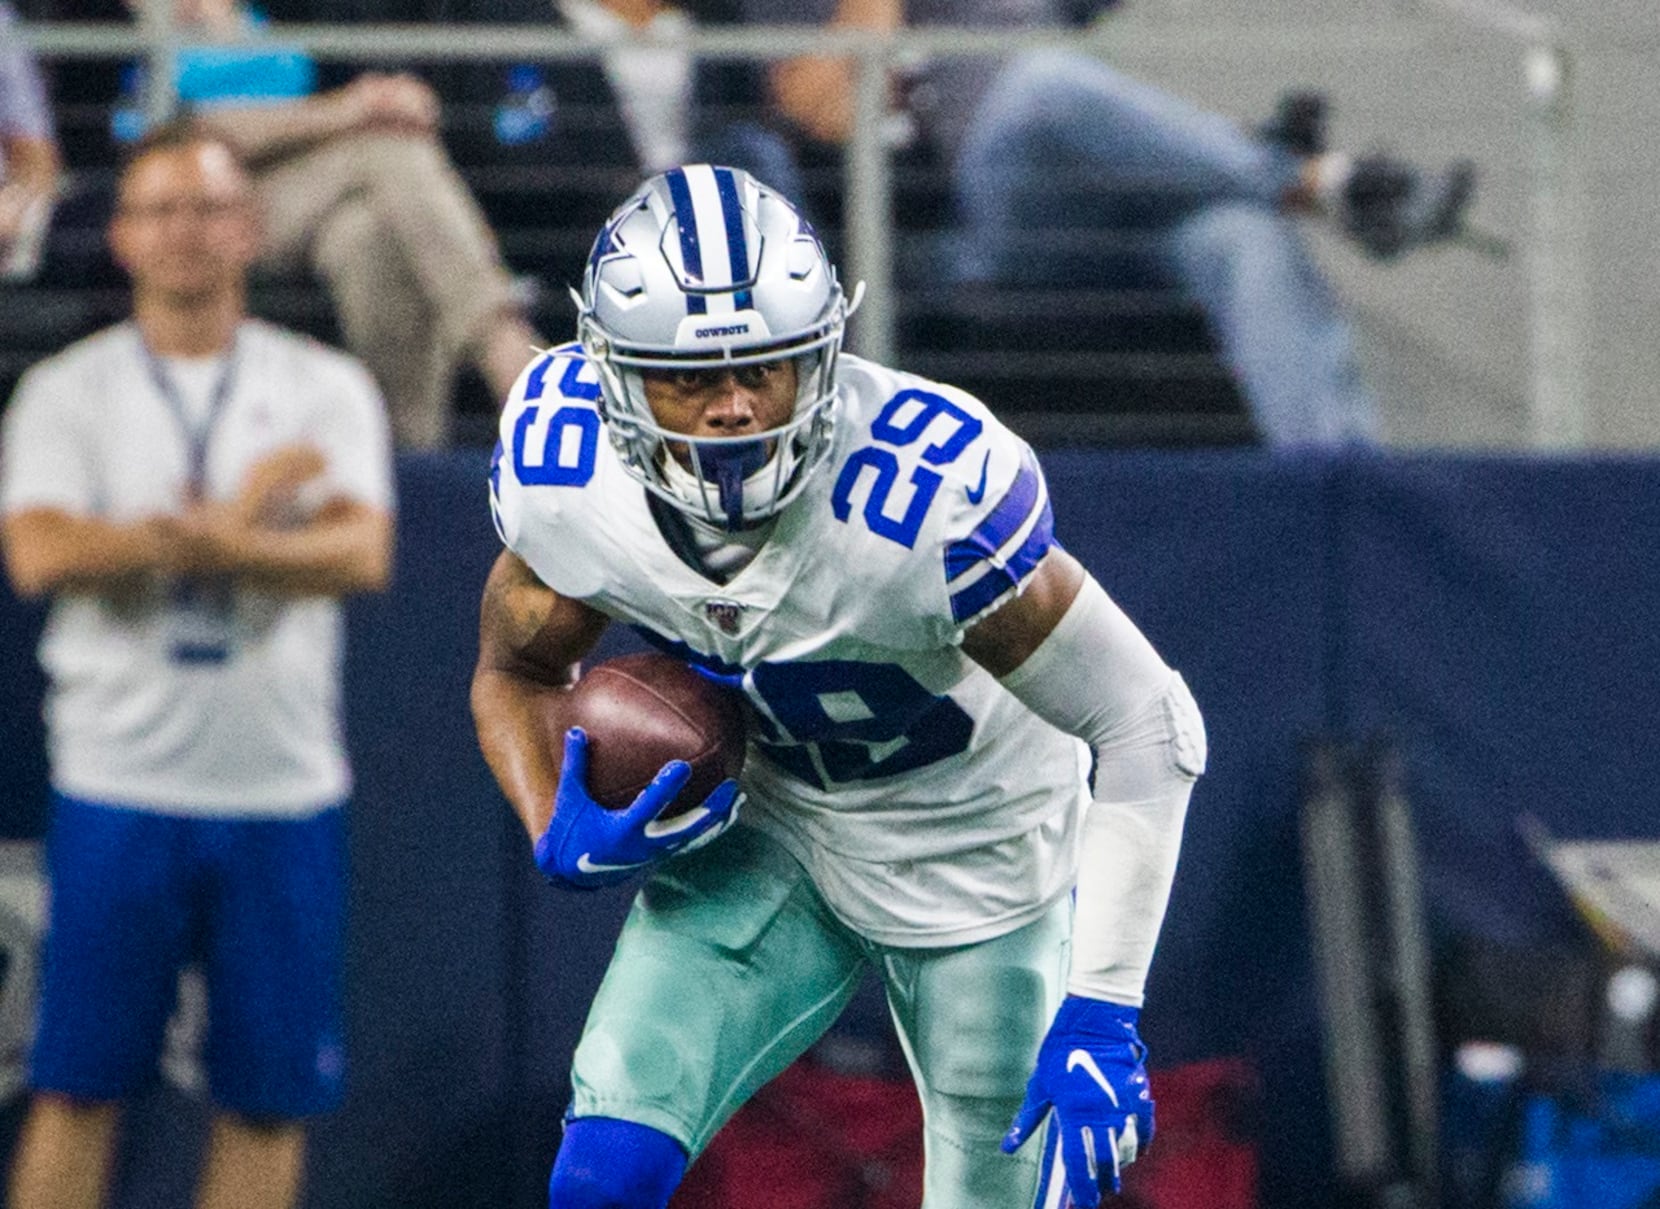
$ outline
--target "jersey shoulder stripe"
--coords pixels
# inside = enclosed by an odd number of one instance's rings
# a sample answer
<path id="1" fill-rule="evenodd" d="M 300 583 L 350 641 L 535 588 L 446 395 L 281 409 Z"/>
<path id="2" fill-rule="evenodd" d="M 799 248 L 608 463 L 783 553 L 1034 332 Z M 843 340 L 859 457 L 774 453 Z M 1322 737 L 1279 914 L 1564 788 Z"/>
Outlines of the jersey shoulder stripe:
<path id="1" fill-rule="evenodd" d="M 959 624 L 973 618 L 1023 582 L 1033 572 L 1053 543 L 1053 518 L 1047 491 L 1034 455 L 1027 448 L 1015 480 L 996 507 L 968 537 L 950 544 L 945 551 L 945 571 L 953 620 Z"/>
<path id="2" fill-rule="evenodd" d="M 939 633 L 946 642 L 1022 586 L 1054 542 L 1048 494 L 1035 453 L 973 396 L 953 386 L 850 358 L 843 380 L 849 434 L 838 459 L 831 501 L 837 519 L 888 540 L 872 552 L 911 562 L 906 577 L 915 586 L 917 603 L 944 627 Z"/>
<path id="3" fill-rule="evenodd" d="M 1021 463 L 1015 479 L 1001 499 L 968 536 L 952 542 L 947 546 L 944 557 L 947 582 L 954 582 L 985 560 L 994 559 L 1030 518 L 1035 508 L 1046 504 L 1046 495 L 1034 455 L 1027 449 L 1022 455 Z"/>

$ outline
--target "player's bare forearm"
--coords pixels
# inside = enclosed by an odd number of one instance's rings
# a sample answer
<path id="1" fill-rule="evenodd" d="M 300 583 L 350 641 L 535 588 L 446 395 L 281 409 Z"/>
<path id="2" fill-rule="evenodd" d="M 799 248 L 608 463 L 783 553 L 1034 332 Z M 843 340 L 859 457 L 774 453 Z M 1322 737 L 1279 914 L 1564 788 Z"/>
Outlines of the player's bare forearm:
<path id="1" fill-rule="evenodd" d="M 559 771 L 553 735 L 561 729 L 547 720 L 557 718 L 558 696 L 575 681 L 579 660 L 592 648 L 608 622 L 605 616 L 578 601 L 563 598 L 542 583 L 522 560 L 505 551 L 491 570 L 481 602 L 479 657 L 471 687 L 471 704 L 480 747 L 503 792 L 532 837 L 542 834 L 551 816 Z"/>
<path id="2" fill-rule="evenodd" d="M 148 575 L 163 570 L 166 556 L 165 544 L 154 520 L 121 523 L 75 515 L 51 508 L 25 509 L 6 518 L 4 526 L 5 565 L 14 591 L 27 600 L 58 591 L 117 591 Z"/>

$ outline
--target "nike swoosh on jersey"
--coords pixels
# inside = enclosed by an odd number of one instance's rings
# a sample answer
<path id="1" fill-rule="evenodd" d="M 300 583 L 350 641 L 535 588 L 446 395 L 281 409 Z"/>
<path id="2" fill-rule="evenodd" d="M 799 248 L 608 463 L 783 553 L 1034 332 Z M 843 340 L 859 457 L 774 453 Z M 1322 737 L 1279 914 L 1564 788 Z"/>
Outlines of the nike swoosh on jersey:
<path id="1" fill-rule="evenodd" d="M 989 449 L 983 459 L 979 480 L 977 485 L 974 489 L 964 492 L 969 503 L 978 505 L 984 497 L 987 485 L 987 477 L 989 465 Z"/>
<path id="2" fill-rule="evenodd" d="M 1100 1086 L 1114 1107 L 1120 1107 L 1118 1096 L 1090 1053 L 1082 1049 L 1075 1049 L 1069 1053 L 1066 1064 L 1067 1073 L 1081 1067 Z"/>
<path id="3" fill-rule="evenodd" d="M 640 868 L 650 863 L 650 861 L 620 864 L 607 864 L 592 862 L 588 853 L 582 853 L 577 860 L 577 867 L 580 872 L 587 873 L 606 873 Z"/>

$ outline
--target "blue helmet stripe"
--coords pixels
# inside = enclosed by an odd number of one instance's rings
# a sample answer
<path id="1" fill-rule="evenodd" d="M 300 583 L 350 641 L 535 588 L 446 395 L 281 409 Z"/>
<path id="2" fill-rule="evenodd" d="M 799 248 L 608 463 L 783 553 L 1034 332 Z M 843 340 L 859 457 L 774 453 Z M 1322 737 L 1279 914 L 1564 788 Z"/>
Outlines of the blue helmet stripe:
<path id="1" fill-rule="evenodd" d="M 728 246 L 731 277 L 734 284 L 746 282 L 751 278 L 748 261 L 748 252 L 741 207 L 733 171 L 728 168 L 716 168 L 714 174 L 722 210 Z M 753 309 L 752 290 L 740 287 L 734 294 L 734 305 L 737 310 Z"/>
<path id="2" fill-rule="evenodd" d="M 683 263 L 687 278 L 701 283 L 703 276 L 701 250 L 691 192 L 683 169 L 677 168 L 669 170 L 665 175 L 677 221 Z M 687 293 L 688 314 L 706 314 L 707 301 L 701 294 Z"/>

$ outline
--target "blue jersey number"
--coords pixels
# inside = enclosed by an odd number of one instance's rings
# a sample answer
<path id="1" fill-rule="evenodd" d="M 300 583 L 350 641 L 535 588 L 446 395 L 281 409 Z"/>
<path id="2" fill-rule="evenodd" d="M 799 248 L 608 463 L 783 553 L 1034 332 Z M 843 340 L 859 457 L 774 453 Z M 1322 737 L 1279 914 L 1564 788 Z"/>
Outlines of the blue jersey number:
<path id="1" fill-rule="evenodd" d="M 520 415 L 513 433 L 514 471 L 520 482 L 530 486 L 583 486 L 590 480 L 594 472 L 600 425 L 599 415 L 590 409 L 579 407 L 562 407 L 552 413 L 538 442 L 534 433 L 539 414 L 538 407 L 527 407 Z"/>
<path id="2" fill-rule="evenodd" d="M 597 378 L 585 379 L 582 371 L 593 368 L 589 362 L 571 354 L 578 351 L 579 346 L 573 344 L 562 347 L 545 356 L 531 371 L 526 381 L 523 401 L 534 402 L 545 392 L 547 376 L 553 367 L 561 362 L 565 365 L 559 381 L 559 392 L 569 398 L 594 401 L 601 397 L 601 387 Z"/>
<path id="3" fill-rule="evenodd" d="M 783 730 L 759 715 L 758 746 L 774 763 L 798 779 L 823 790 L 831 785 L 889 777 L 921 768 L 967 750 L 974 722 L 951 697 L 934 695 L 900 666 L 843 661 L 761 663 L 752 672 L 751 683 Z"/>
<path id="4" fill-rule="evenodd" d="M 539 407 L 529 406 L 521 413 L 514 429 L 512 450 L 514 471 L 520 482 L 532 486 L 583 486 L 590 480 L 594 472 L 600 425 L 599 415 L 589 408 L 562 406 L 553 411 L 538 438 Z M 546 390 L 547 377 L 555 365 L 565 365 L 558 384 L 559 394 L 567 398 L 589 401 L 598 400 L 601 392 L 597 380 L 584 380 L 583 371 L 590 368 L 588 361 L 554 354 L 543 358 L 532 370 L 525 382 L 524 399 L 527 403 L 540 399 Z"/>
<path id="5" fill-rule="evenodd" d="M 832 508 L 837 519 L 847 523 L 852 513 L 852 497 L 867 469 L 874 475 L 862 512 L 866 525 L 874 533 L 910 549 L 914 545 L 925 516 L 941 484 L 943 476 L 925 466 L 916 466 L 909 477 L 910 493 L 900 516 L 891 515 L 887 505 L 901 473 L 899 458 L 885 445 L 901 449 L 921 439 L 942 416 L 950 421 L 950 428 L 920 453 L 922 461 L 933 466 L 949 465 L 982 433 L 982 422 L 944 397 L 929 391 L 906 389 L 889 400 L 870 428 L 876 443 L 857 450 L 847 460 L 832 492 Z"/>

